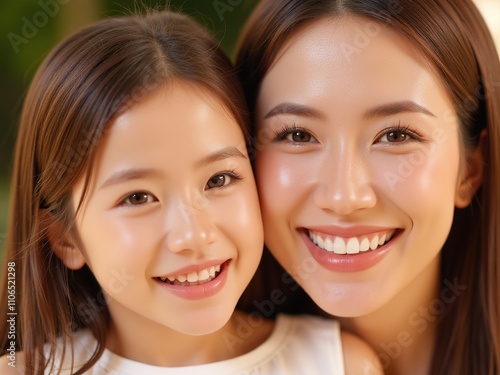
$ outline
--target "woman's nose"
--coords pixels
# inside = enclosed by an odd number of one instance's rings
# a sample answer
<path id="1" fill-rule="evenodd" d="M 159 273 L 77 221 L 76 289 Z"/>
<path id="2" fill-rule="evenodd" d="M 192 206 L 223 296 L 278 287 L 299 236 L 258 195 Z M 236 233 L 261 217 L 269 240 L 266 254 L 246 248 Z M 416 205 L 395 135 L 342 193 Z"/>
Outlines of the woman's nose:
<path id="1" fill-rule="evenodd" d="M 331 153 L 325 157 L 322 164 L 319 169 L 318 184 L 314 194 L 314 203 L 321 209 L 332 211 L 340 215 L 347 215 L 357 210 L 374 207 L 376 205 L 377 197 L 371 185 L 370 177 L 370 173 L 367 160 L 352 148 L 349 149 L 345 148 Z"/>

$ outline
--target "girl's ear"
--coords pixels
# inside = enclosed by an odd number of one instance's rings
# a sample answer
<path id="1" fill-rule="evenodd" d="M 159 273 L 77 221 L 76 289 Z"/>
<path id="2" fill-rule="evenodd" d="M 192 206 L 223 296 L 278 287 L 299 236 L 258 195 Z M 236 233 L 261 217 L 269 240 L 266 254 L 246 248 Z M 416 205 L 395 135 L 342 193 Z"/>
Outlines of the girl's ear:
<path id="1" fill-rule="evenodd" d="M 41 222 L 45 224 L 48 241 L 53 251 L 56 255 L 64 264 L 68 268 L 72 270 L 77 270 L 83 267 L 86 262 L 85 258 L 78 247 L 75 242 L 71 237 L 69 233 L 65 233 L 62 225 L 59 221 L 55 219 L 53 215 L 46 210 L 41 210 Z"/>
<path id="2" fill-rule="evenodd" d="M 483 180 L 483 173 L 485 161 L 485 154 L 487 146 L 487 130 L 483 130 L 481 133 L 479 143 L 476 149 L 468 152 L 465 158 L 465 169 L 458 182 L 455 199 L 455 206 L 458 208 L 465 208 L 471 203 L 472 199 L 482 184 Z"/>

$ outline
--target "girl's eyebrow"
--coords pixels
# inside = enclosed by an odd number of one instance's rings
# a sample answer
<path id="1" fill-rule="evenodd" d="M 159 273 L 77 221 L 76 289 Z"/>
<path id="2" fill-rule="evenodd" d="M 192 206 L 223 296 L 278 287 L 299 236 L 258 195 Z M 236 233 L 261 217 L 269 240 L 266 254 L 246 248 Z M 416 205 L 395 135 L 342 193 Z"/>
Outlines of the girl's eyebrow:
<path id="1" fill-rule="evenodd" d="M 196 165 L 197 167 L 201 167 L 214 162 L 234 157 L 237 157 L 247 159 L 247 158 L 238 148 L 230 146 L 232 147 L 227 147 L 216 151 L 210 154 L 197 162 Z"/>
<path id="2" fill-rule="evenodd" d="M 101 185 L 99 189 L 101 189 L 113 185 L 125 182 L 126 181 L 150 177 L 158 177 L 162 175 L 161 171 L 156 169 L 138 168 L 131 168 L 127 169 L 123 169 L 118 171 L 114 173 Z"/>
<path id="3" fill-rule="evenodd" d="M 129 168 L 120 170 L 114 173 L 101 185 L 99 189 L 102 189 L 109 186 L 132 180 L 144 178 L 158 178 L 163 175 L 162 171 L 157 169 L 141 168 Z M 218 161 L 234 157 L 246 159 L 248 158 L 236 147 L 227 147 L 216 151 L 203 158 L 196 163 L 196 167 L 202 167 L 208 164 Z"/>

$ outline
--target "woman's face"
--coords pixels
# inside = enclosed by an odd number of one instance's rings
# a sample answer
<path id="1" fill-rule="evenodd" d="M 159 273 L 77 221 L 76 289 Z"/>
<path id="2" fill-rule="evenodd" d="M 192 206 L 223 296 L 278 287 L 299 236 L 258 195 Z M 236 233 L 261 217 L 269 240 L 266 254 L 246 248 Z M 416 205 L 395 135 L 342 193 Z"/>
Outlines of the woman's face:
<path id="1" fill-rule="evenodd" d="M 339 18 L 318 21 L 295 32 L 278 54 L 262 83 L 257 106 L 257 137 L 256 176 L 261 199 L 266 244 L 281 264 L 302 286 L 321 308 L 332 314 L 343 316 L 358 316 L 377 310 L 411 285 L 430 289 L 438 274 L 438 255 L 451 227 L 458 186 L 460 153 L 456 113 L 448 95 L 436 72 L 411 44 L 395 32 L 374 22 L 359 18 Z"/>
<path id="2" fill-rule="evenodd" d="M 114 326 L 123 337 L 139 335 L 149 331 L 156 340 L 165 340 L 165 328 L 192 335 L 206 334 L 221 328 L 229 319 L 239 298 L 255 272 L 262 253 L 263 234 L 256 186 L 241 129 L 213 94 L 192 84 L 176 82 L 152 92 L 144 100 L 128 109 L 114 121 L 98 149 L 89 192 L 77 217 L 77 226 L 85 251 L 85 260 L 103 289 Z M 75 188 L 74 203 L 76 207 L 81 197 L 83 181 Z"/>

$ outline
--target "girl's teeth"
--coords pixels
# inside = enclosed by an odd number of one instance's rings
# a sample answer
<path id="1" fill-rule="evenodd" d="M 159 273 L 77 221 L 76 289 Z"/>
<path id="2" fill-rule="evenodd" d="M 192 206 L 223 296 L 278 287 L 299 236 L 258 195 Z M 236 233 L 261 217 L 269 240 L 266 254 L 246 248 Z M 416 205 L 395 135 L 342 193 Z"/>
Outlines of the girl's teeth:
<path id="1" fill-rule="evenodd" d="M 356 237 L 346 239 L 336 236 L 332 242 L 332 238 L 328 237 L 324 239 L 319 235 L 315 233 L 309 232 L 309 236 L 312 242 L 324 250 L 338 254 L 356 254 L 360 252 L 364 252 L 370 250 L 374 250 L 383 245 L 391 239 L 394 233 L 394 232 L 382 234 L 383 235 L 375 235 L 370 239 L 365 237 L 361 240 Z"/>
<path id="2" fill-rule="evenodd" d="M 198 276 L 197 272 L 192 272 L 187 275 L 187 281 L 190 282 L 197 282 L 198 280 Z"/>
<path id="3" fill-rule="evenodd" d="M 325 248 L 324 241 L 320 236 L 317 236 L 317 244 L 319 247 L 324 249 Z"/>
<path id="4" fill-rule="evenodd" d="M 203 281 L 209 278 L 210 277 L 209 275 L 209 271 L 207 269 L 200 271 L 198 274 L 198 280 Z"/>
<path id="5" fill-rule="evenodd" d="M 221 265 L 213 266 L 206 269 L 204 269 L 198 272 L 193 272 L 186 275 L 166 276 L 168 277 L 162 278 L 160 276 L 160 280 L 164 282 L 167 280 L 172 283 L 178 282 L 179 283 L 186 283 L 184 282 L 192 283 L 203 282 L 215 277 L 217 273 L 221 271 Z"/>

